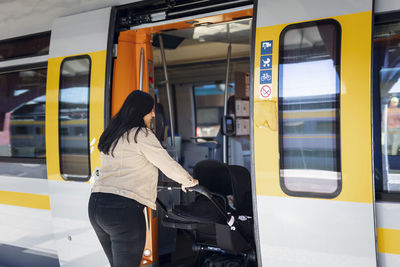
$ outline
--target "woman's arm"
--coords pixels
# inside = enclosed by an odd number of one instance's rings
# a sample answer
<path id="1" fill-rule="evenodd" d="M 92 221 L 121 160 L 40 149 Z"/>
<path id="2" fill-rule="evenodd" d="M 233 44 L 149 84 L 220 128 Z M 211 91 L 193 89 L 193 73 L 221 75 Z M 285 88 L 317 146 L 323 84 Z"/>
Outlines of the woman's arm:
<path id="1" fill-rule="evenodd" d="M 147 137 L 145 131 L 139 131 L 137 138 L 138 145 L 140 150 L 146 158 L 148 160 L 155 166 L 161 170 L 166 176 L 175 181 L 182 184 L 182 191 L 186 187 L 190 187 L 199 184 L 197 180 L 192 178 L 192 177 L 180 164 L 174 160 L 162 146 L 154 134 L 150 131 L 148 131 Z"/>

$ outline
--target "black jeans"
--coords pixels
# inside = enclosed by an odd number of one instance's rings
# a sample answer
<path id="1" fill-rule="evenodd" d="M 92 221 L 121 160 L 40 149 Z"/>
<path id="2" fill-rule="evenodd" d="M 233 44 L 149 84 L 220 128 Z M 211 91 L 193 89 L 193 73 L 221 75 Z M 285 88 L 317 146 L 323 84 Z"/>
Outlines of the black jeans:
<path id="1" fill-rule="evenodd" d="M 89 202 L 89 215 L 90 221 L 95 231 L 112 267 L 135 267 L 140 265 L 145 244 L 146 234 L 146 228 L 143 210 L 145 206 L 132 199 L 112 194 L 104 193 L 92 193 Z"/>

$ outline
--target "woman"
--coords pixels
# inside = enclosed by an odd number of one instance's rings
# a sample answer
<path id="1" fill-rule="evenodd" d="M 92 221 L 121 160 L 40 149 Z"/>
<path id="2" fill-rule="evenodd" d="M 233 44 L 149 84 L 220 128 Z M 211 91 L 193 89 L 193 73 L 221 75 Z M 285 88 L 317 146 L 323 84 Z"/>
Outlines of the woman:
<path id="1" fill-rule="evenodd" d="M 145 220 L 143 210 L 145 206 L 156 209 L 157 182 L 158 178 L 158 167 L 165 175 L 183 185 L 181 190 L 186 191 L 185 187 L 193 187 L 199 182 L 190 176 L 176 161 L 171 158 L 167 152 L 161 145 L 150 128 L 150 122 L 155 115 L 153 110 L 154 102 L 152 96 L 140 91 L 134 91 L 128 96 L 120 110 L 111 121 L 109 125 L 103 133 L 99 141 L 98 147 L 101 153 L 101 166 L 99 176 L 92 189 L 92 193 L 89 202 L 89 218 L 112 267 L 139 266 L 140 264 L 145 243 L 146 233 Z"/>

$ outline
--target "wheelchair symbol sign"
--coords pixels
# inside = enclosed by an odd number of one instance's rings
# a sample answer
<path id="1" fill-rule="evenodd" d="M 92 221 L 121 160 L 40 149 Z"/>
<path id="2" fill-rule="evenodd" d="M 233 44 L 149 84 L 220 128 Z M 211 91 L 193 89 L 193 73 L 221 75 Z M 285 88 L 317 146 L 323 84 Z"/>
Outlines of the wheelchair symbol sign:
<path id="1" fill-rule="evenodd" d="M 260 98 L 265 99 L 266 99 L 270 98 L 272 90 L 270 86 L 268 85 L 262 85 L 260 88 Z"/>

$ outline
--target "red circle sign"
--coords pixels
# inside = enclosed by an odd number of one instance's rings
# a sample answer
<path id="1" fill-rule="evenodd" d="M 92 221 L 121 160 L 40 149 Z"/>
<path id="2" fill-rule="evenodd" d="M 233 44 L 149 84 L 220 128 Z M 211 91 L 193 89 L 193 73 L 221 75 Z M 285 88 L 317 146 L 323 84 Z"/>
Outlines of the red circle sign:
<path id="1" fill-rule="evenodd" d="M 268 85 L 263 85 L 260 89 L 260 96 L 263 98 L 268 98 L 271 94 L 272 90 L 270 86 Z"/>

